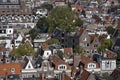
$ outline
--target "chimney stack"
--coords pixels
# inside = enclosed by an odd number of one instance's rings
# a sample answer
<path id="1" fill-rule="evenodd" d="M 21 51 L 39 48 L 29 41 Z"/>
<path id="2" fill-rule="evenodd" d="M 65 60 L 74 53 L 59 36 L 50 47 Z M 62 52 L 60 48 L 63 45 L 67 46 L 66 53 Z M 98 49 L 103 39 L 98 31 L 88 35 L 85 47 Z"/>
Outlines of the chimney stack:
<path id="1" fill-rule="evenodd" d="M 46 80 L 44 78 L 44 74 L 42 74 L 42 80 Z"/>

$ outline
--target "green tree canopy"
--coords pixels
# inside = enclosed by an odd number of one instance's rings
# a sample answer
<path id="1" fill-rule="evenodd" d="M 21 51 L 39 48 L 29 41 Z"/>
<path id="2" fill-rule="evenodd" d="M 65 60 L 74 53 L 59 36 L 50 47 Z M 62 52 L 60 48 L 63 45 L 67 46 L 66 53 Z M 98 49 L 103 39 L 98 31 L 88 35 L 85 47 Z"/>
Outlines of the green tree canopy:
<path id="1" fill-rule="evenodd" d="M 47 18 L 47 19 L 49 23 L 49 31 L 51 32 L 57 27 L 67 31 L 71 30 L 69 31 L 74 31 L 76 26 L 79 26 L 83 24 L 83 22 L 79 19 L 78 18 L 76 14 L 72 11 L 71 10 L 69 7 L 57 7 L 52 10 Z"/>
<path id="2" fill-rule="evenodd" d="M 120 63 L 120 55 L 117 55 L 116 58 L 116 64 L 119 65 Z"/>
<path id="3" fill-rule="evenodd" d="M 36 26 L 38 32 L 45 33 L 47 32 L 49 25 L 46 18 L 44 17 L 42 18 L 40 18 L 37 23 Z"/>
<path id="4" fill-rule="evenodd" d="M 29 33 L 32 40 L 34 40 L 38 33 L 35 28 L 34 28 L 30 30 Z"/>
<path id="5" fill-rule="evenodd" d="M 108 26 L 106 29 L 108 33 L 108 34 L 113 35 L 113 34 L 115 30 L 112 26 Z"/>
<path id="6" fill-rule="evenodd" d="M 73 50 L 75 54 L 85 54 L 83 47 L 82 47 L 78 45 L 79 46 L 76 46 L 74 50 Z"/>
<path id="7" fill-rule="evenodd" d="M 32 39 L 32 40 L 36 38 L 34 37 L 36 37 L 38 33 L 47 33 L 48 31 L 49 24 L 48 23 L 45 17 L 41 18 L 40 18 L 37 23 L 35 27 L 36 28 L 31 29 L 29 32 L 30 36 Z"/>
<path id="8" fill-rule="evenodd" d="M 111 39 L 104 39 L 101 41 L 101 45 L 98 49 L 99 52 L 104 52 L 106 48 L 107 49 L 111 49 L 111 48 L 113 44 L 113 40 Z"/>
<path id="9" fill-rule="evenodd" d="M 56 38 L 52 38 L 48 40 L 44 43 L 48 45 L 55 44 L 59 45 L 60 44 L 59 40 L 55 39 Z"/>
<path id="10" fill-rule="evenodd" d="M 19 57 L 18 58 L 25 55 L 30 56 L 31 56 L 35 55 L 35 51 L 34 50 L 30 44 L 31 43 L 23 43 L 25 44 L 20 44 L 18 47 L 18 48 L 12 50 L 11 54 L 12 52 L 12 56 L 13 54 L 15 57 Z"/>
<path id="11" fill-rule="evenodd" d="M 62 51 L 58 50 L 57 53 L 58 56 L 62 59 L 63 59 L 64 55 Z"/>
<path id="12" fill-rule="evenodd" d="M 53 8 L 52 4 L 45 3 L 40 6 L 48 10 L 49 11 L 51 11 Z"/>

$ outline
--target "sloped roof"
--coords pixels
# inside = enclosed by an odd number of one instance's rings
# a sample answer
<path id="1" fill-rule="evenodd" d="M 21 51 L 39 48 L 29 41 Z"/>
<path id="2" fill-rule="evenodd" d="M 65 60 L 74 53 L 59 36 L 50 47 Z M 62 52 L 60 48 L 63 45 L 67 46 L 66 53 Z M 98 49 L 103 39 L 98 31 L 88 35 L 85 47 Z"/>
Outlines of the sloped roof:
<path id="1" fill-rule="evenodd" d="M 71 56 L 73 53 L 73 52 L 72 48 L 64 48 L 64 54 L 69 55 L 67 56 Z"/>
<path id="2" fill-rule="evenodd" d="M 71 79 L 67 74 L 63 74 L 62 78 L 63 76 L 63 80 L 71 80 Z"/>
<path id="3" fill-rule="evenodd" d="M 90 74 L 89 72 L 84 69 L 83 68 L 83 72 L 81 74 L 81 70 L 78 70 L 75 75 L 74 80 L 87 80 Z"/>
<path id="4" fill-rule="evenodd" d="M 70 68 L 68 64 L 63 61 L 62 59 L 55 55 L 54 56 L 50 56 L 52 57 L 50 58 L 52 63 L 54 64 L 56 70 L 57 68 L 58 70 L 58 65 L 59 65 L 63 64 L 67 66 L 67 70 L 68 69 Z"/>
<path id="5" fill-rule="evenodd" d="M 118 55 L 117 54 L 117 53 L 111 51 L 111 50 L 107 50 L 104 52 L 108 58 L 113 58 Z"/>
<path id="6" fill-rule="evenodd" d="M 80 56 L 75 56 L 74 59 L 74 66 L 78 66 L 80 61 L 82 63 L 84 64 L 84 68 L 87 68 L 87 65 L 90 63 L 95 63 L 97 68 L 99 67 L 99 64 L 94 61 L 90 58 L 86 56 L 82 55 L 78 55 Z"/>
<path id="7" fill-rule="evenodd" d="M 80 78 L 80 80 L 87 80 L 90 74 L 88 71 L 85 70 L 84 69 Z"/>
<path id="8" fill-rule="evenodd" d="M 1 76 L 5 76 L 7 74 L 8 75 L 13 74 L 11 71 L 12 67 L 13 68 L 15 69 L 14 74 L 19 74 L 20 76 L 21 72 L 21 64 L 18 62 L 14 63 L 4 63 L 6 64 L 0 63 L 0 74 Z"/>
<path id="9" fill-rule="evenodd" d="M 117 29 L 120 29 L 120 20 L 118 23 Z"/>
<path id="10" fill-rule="evenodd" d="M 95 63 L 97 68 L 99 67 L 98 63 L 97 63 L 90 58 L 82 55 L 80 55 L 80 60 L 84 65 L 85 68 L 87 68 L 87 64 L 90 63 Z"/>

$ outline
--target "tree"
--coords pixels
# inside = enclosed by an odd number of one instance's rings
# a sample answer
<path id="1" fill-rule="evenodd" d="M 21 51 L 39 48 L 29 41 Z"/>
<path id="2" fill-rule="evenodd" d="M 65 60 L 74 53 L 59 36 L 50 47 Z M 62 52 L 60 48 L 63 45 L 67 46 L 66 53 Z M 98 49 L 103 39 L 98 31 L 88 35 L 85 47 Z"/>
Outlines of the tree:
<path id="1" fill-rule="evenodd" d="M 47 19 L 49 23 L 49 31 L 51 32 L 57 27 L 67 31 L 74 31 L 76 26 L 78 26 L 79 21 L 80 22 L 82 26 L 83 22 L 82 24 L 80 18 L 79 20 L 76 14 L 68 7 L 57 7 L 55 8 L 50 12 L 48 17 L 47 18 Z"/>
<path id="2" fill-rule="evenodd" d="M 35 28 L 34 28 L 30 30 L 29 33 L 32 40 L 34 40 L 38 33 L 37 32 Z"/>
<path id="3" fill-rule="evenodd" d="M 111 48 L 113 44 L 113 40 L 111 39 L 104 39 L 101 41 L 101 45 L 98 49 L 99 52 L 104 52 L 106 48 L 107 49 L 111 49 Z"/>
<path id="4" fill-rule="evenodd" d="M 60 44 L 59 40 L 55 39 L 56 38 L 52 38 L 48 40 L 44 43 L 48 45 L 54 44 L 58 44 L 59 45 Z"/>
<path id="5" fill-rule="evenodd" d="M 59 56 L 62 60 L 64 56 L 62 51 L 58 50 L 57 53 L 58 57 Z"/>
<path id="6" fill-rule="evenodd" d="M 34 50 L 30 44 L 31 43 L 25 42 L 27 43 L 20 44 L 18 47 L 18 48 L 12 50 L 11 54 L 12 52 L 12 56 L 13 54 L 15 57 L 19 57 L 18 58 L 25 55 L 30 56 L 31 56 L 35 55 L 35 51 Z"/>
<path id="7" fill-rule="evenodd" d="M 38 32 L 45 33 L 47 32 L 49 25 L 46 18 L 44 17 L 42 18 L 40 18 L 37 23 L 36 26 Z"/>
<path id="8" fill-rule="evenodd" d="M 113 34 L 115 30 L 112 26 L 108 26 L 106 29 L 108 34 L 113 35 Z"/>
<path id="9" fill-rule="evenodd" d="M 53 8 L 52 4 L 45 3 L 40 6 L 48 10 L 49 11 L 51 11 Z"/>
<path id="10" fill-rule="evenodd" d="M 101 74 L 103 75 L 104 80 L 115 80 L 109 75 L 111 74 L 105 73 Z"/>
<path id="11" fill-rule="evenodd" d="M 33 27 L 33 29 L 29 31 L 30 36 L 32 39 L 33 40 L 34 40 L 38 33 L 47 33 L 48 31 L 48 27 L 49 25 L 45 17 L 41 18 L 40 18 L 37 23 L 35 27 L 34 29 Z"/>
<path id="12" fill-rule="evenodd" d="M 116 58 L 116 64 L 119 65 L 120 63 L 120 55 L 117 55 Z"/>
<path id="13" fill-rule="evenodd" d="M 74 50 L 73 50 L 75 54 L 84 54 L 85 53 L 83 47 L 82 47 L 78 45 L 79 46 L 76 46 Z"/>

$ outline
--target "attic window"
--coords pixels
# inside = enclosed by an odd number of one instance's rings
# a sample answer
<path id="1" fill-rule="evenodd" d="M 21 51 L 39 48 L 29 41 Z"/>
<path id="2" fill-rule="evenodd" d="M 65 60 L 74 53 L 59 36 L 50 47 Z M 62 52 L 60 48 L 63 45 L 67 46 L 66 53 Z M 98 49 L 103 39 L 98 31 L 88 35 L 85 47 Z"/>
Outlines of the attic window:
<path id="1" fill-rule="evenodd" d="M 89 43 L 87 43 L 87 48 L 89 45 Z"/>
<path id="2" fill-rule="evenodd" d="M 29 68 L 31 68 L 30 64 L 28 67 Z"/>
<path id="3" fill-rule="evenodd" d="M 95 48 L 99 46 L 97 45 L 96 43 L 94 46 Z"/>
<path id="4" fill-rule="evenodd" d="M 15 72 L 15 68 L 11 68 L 11 72 Z"/>
<path id="5" fill-rule="evenodd" d="M 61 70 L 65 70 L 66 69 L 65 65 L 60 65 L 62 66 L 59 66 L 60 71 Z"/>

